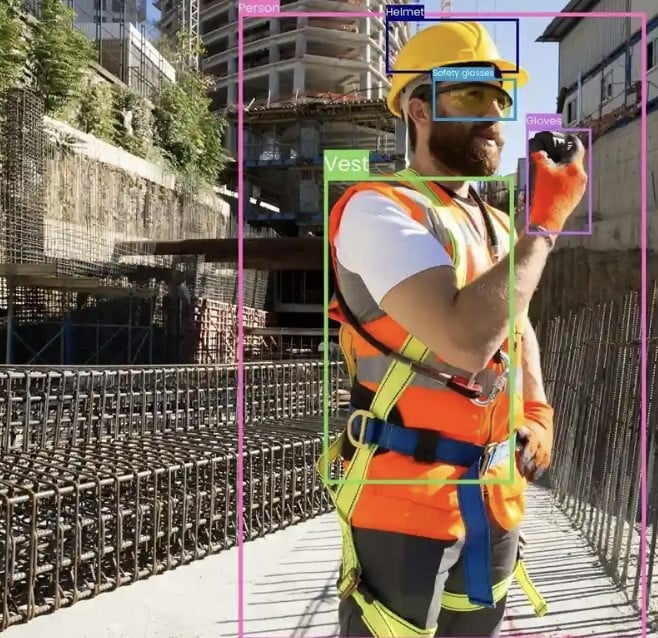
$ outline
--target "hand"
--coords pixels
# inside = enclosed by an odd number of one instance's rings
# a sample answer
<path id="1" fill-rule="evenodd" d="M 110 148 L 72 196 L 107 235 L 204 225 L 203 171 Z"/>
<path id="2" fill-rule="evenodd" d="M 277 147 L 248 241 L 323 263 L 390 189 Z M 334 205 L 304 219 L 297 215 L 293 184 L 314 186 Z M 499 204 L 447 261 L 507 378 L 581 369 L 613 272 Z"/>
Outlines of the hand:
<path id="1" fill-rule="evenodd" d="M 550 465 L 553 440 L 553 410 L 551 406 L 538 402 L 525 401 L 524 405 L 525 423 L 517 429 L 517 452 L 516 457 L 518 470 L 527 480 L 534 481 L 540 478 Z"/>
<path id="2" fill-rule="evenodd" d="M 548 231 L 557 232 L 562 230 L 566 222 L 580 202 L 586 190 L 587 178 L 583 165 L 585 150 L 581 141 L 575 136 L 571 135 L 568 139 L 576 145 L 576 150 L 572 160 L 565 164 L 556 163 L 548 157 L 545 151 L 531 152 L 531 159 L 534 164 L 535 172 L 529 212 L 530 223 L 542 227 Z"/>

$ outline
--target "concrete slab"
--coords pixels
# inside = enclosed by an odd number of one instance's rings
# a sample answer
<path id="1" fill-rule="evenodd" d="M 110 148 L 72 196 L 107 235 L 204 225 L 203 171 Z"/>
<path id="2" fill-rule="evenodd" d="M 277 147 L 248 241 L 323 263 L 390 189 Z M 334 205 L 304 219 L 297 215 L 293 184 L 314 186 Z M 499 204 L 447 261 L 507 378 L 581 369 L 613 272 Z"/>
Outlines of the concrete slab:
<path id="1" fill-rule="evenodd" d="M 237 636 L 237 590 L 238 574 L 237 553 L 235 549 L 77 605 L 9 629 L 5 634 L 9 638 L 228 638 Z M 533 487 L 524 528 L 528 540 L 527 557 L 528 569 L 550 605 L 550 614 L 537 619 L 516 586 L 511 591 L 503 636 L 524 635 L 551 637 L 640 636 L 639 617 L 607 576 L 594 555 L 556 506 L 549 493 Z M 335 635 L 337 599 L 334 594 L 340 548 L 338 528 L 333 513 L 245 545 L 246 606 L 244 612 L 246 634 L 253 637 L 310 638 Z"/>

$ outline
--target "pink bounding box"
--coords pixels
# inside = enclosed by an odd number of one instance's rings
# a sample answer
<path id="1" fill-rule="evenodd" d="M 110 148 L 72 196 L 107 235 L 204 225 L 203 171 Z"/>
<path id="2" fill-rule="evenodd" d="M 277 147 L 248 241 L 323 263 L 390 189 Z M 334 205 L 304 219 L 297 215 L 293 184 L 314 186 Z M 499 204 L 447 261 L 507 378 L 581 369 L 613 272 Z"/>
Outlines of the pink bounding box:
<path id="1" fill-rule="evenodd" d="M 648 599 L 647 594 L 647 474 L 647 372 L 648 368 L 647 333 L 647 101 L 647 41 L 648 15 L 644 12 L 498 12 L 464 13 L 426 12 L 424 17 L 472 20 L 491 18 L 544 18 L 613 19 L 636 19 L 640 24 L 641 99 L 640 112 L 640 189 L 642 194 L 640 211 L 641 277 L 640 306 L 641 434 L 640 439 L 641 475 L 640 485 L 641 497 L 641 527 L 640 544 L 641 582 L 640 601 L 642 636 L 647 636 Z M 242 196 L 244 183 L 244 59 L 244 32 L 245 20 L 263 18 L 360 18 L 385 17 L 384 12 L 340 12 L 280 11 L 278 0 L 239 0 L 238 5 L 238 101 L 237 134 L 238 192 L 237 211 L 238 221 L 237 290 L 238 302 L 237 349 L 238 353 L 237 396 L 238 431 L 237 462 L 237 511 L 242 512 L 244 501 L 244 419 L 243 415 L 244 393 L 244 361 L 242 351 L 244 340 L 244 284 L 243 275 L 244 253 L 244 200 Z M 244 517 L 238 516 L 237 534 L 238 556 L 238 611 L 237 616 L 238 638 L 245 636 L 244 619 Z"/>

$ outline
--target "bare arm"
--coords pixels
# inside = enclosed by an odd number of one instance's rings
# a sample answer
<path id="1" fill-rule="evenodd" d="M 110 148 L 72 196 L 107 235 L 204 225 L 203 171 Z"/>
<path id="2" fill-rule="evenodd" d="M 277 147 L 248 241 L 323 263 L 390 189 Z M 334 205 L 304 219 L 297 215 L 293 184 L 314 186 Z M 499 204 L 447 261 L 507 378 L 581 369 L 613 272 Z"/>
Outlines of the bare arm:
<path id="1" fill-rule="evenodd" d="M 426 270 L 411 277 L 394 287 L 381 299 L 381 308 L 448 363 L 472 372 L 482 371 L 508 335 L 510 322 L 519 318 L 527 309 L 540 280 L 551 247 L 544 236 L 524 235 L 516 242 L 513 275 L 510 282 L 510 262 L 509 255 L 462 289 L 457 289 L 455 269 L 448 267 L 439 267 Z M 509 298 L 513 293 L 515 301 L 514 318 L 509 315 Z"/>
<path id="2" fill-rule="evenodd" d="M 529 401 L 536 401 L 544 403 L 548 403 L 544 387 L 541 366 L 540 350 L 536 334 L 531 324 L 527 321 L 523 336 L 522 362 L 523 378 L 523 388 L 524 400 Z"/>

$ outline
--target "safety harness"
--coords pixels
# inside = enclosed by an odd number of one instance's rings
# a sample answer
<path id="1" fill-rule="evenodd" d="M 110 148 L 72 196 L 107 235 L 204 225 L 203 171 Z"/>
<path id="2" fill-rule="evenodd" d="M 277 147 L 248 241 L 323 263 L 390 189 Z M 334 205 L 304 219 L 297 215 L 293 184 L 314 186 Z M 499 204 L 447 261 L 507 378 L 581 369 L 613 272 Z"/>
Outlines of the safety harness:
<path id="1" fill-rule="evenodd" d="M 514 451 L 515 441 L 513 437 L 503 442 L 483 446 L 444 437 L 435 432 L 399 426 L 386 420 L 398 399 L 411 383 L 416 374 L 425 374 L 429 367 L 424 364 L 431 350 L 410 334 L 398 352 L 382 351 L 382 345 L 358 325 L 338 292 L 337 299 L 352 329 L 393 360 L 377 389 L 368 410 L 351 408 L 346 428 L 315 464 L 335 506 L 342 534 L 342 563 L 337 588 L 341 601 L 351 596 L 361 610 L 362 620 L 373 636 L 397 638 L 433 636 L 437 628 L 422 629 L 413 625 L 383 605 L 373 597 L 361 579 L 362 573 L 352 534 L 351 519 L 366 480 L 370 463 L 379 447 L 413 457 L 417 462 L 432 463 L 440 462 L 467 468 L 461 479 L 479 479 L 491 467 L 506 462 Z M 450 611 L 465 612 L 495 606 L 506 594 L 511 582 L 515 577 L 539 617 L 549 611 L 546 603 L 530 580 L 522 559 L 521 546 L 513 573 L 503 581 L 493 584 L 490 567 L 490 529 L 481 485 L 459 483 L 457 489 L 459 506 L 465 527 L 464 556 L 467 594 L 443 592 L 442 607 Z M 496 385 L 496 392 L 484 397 L 459 380 L 443 379 L 446 386 L 466 396 L 477 405 L 488 405 L 506 385 L 506 376 L 503 372 L 504 381 Z M 453 245 L 453 256 L 459 288 L 466 284 L 466 263 L 454 243 L 454 229 L 449 215 L 443 219 Z M 331 465 L 342 457 L 343 447 L 348 440 L 355 449 L 342 479 L 337 484 L 329 478 Z M 356 364 L 345 341 L 349 334 L 344 325 L 340 328 L 340 342 L 352 385 L 356 379 Z M 432 190 L 423 182 L 412 184 L 436 205 L 442 205 Z M 507 364 L 506 357 L 501 351 L 501 363 Z M 403 178 L 409 172 L 403 171 L 396 175 Z"/>

